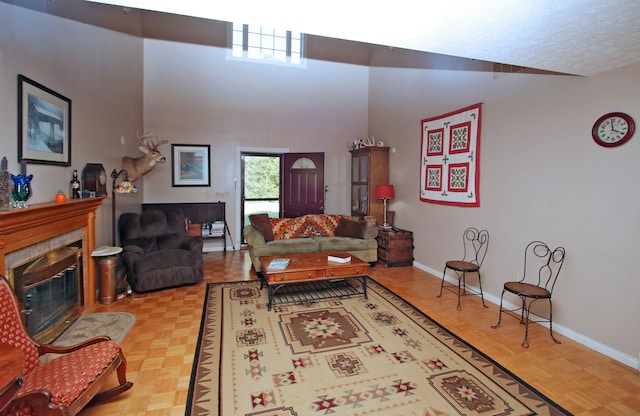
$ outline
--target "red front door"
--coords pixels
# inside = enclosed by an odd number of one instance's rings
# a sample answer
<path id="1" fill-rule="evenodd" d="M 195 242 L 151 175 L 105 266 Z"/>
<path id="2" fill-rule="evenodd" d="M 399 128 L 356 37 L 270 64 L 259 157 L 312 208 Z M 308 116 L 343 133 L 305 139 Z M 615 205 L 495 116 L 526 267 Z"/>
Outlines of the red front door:
<path id="1" fill-rule="evenodd" d="M 324 153 L 284 153 L 283 168 L 283 216 L 289 218 L 295 217 L 307 214 L 324 214 Z"/>

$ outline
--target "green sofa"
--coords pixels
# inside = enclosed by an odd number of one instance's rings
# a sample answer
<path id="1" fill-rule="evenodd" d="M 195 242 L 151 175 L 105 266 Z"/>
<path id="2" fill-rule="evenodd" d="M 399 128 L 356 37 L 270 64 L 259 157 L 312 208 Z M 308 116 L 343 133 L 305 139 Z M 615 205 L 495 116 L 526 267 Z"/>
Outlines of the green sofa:
<path id="1" fill-rule="evenodd" d="M 250 216 L 251 223 L 243 228 L 243 234 L 247 242 L 252 263 L 256 272 L 261 273 L 260 256 L 269 256 L 316 252 L 337 251 L 345 251 L 358 258 L 374 265 L 377 260 L 377 242 L 378 228 L 362 222 L 351 221 L 349 217 L 324 214 L 311 214 L 295 218 L 268 218 L 265 213 Z"/>

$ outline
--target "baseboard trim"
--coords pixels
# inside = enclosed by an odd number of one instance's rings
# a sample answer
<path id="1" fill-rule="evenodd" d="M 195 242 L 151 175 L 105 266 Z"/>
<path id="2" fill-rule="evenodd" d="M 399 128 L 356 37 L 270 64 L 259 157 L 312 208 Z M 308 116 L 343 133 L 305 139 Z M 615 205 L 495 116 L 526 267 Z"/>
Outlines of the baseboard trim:
<path id="1" fill-rule="evenodd" d="M 587 347 L 605 355 L 621 363 L 640 371 L 640 357 L 637 358 L 616 349 L 610 346 L 588 337 L 565 326 L 555 323 L 553 329 L 557 333 L 567 337 Z M 438 271 L 418 262 L 414 261 L 413 266 L 430 274 L 437 277 L 442 275 L 442 271 Z M 500 303 L 500 297 L 484 291 L 484 299 L 498 306 Z M 514 309 L 518 306 L 508 302 L 504 302 L 504 307 Z M 457 283 L 457 279 L 447 275 L 446 282 Z M 549 328 L 548 323 L 536 323 Z M 470 288 L 477 290 L 479 289 L 469 285 Z"/>

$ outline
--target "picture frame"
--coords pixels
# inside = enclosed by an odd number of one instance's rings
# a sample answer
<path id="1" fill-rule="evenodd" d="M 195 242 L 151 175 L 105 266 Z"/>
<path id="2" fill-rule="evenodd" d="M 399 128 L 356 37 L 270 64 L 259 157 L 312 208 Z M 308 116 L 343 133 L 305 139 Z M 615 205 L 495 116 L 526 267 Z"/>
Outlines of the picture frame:
<path id="1" fill-rule="evenodd" d="M 72 103 L 70 99 L 33 80 L 19 73 L 18 78 L 18 162 L 67 166 L 71 166 L 71 115 Z"/>
<path id="2" fill-rule="evenodd" d="M 210 145 L 198 145 L 172 144 L 172 187 L 205 186 L 210 186 Z"/>

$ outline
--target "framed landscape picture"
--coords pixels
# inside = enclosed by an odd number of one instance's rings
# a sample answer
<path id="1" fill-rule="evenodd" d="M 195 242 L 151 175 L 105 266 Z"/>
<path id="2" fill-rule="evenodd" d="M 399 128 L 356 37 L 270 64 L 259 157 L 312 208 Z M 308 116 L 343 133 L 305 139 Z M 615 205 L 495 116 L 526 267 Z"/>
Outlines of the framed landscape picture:
<path id="1" fill-rule="evenodd" d="M 52 90 L 22 75 L 18 75 L 18 162 L 25 161 L 30 163 L 60 165 L 71 166 L 71 100 Z"/>
<path id="2" fill-rule="evenodd" d="M 172 187 L 187 186 L 210 186 L 210 145 L 182 145 L 172 144 Z"/>

